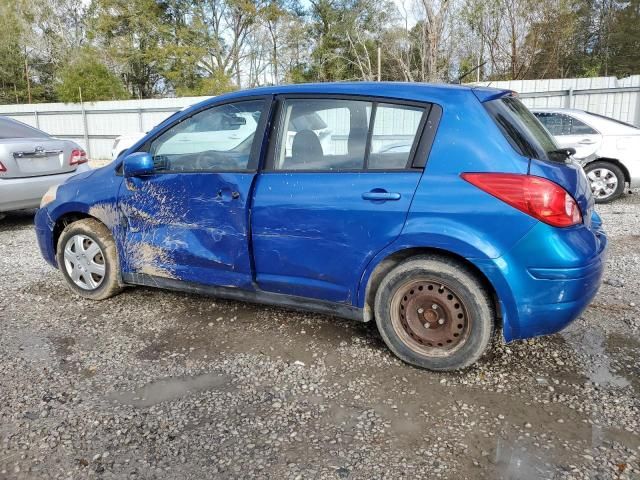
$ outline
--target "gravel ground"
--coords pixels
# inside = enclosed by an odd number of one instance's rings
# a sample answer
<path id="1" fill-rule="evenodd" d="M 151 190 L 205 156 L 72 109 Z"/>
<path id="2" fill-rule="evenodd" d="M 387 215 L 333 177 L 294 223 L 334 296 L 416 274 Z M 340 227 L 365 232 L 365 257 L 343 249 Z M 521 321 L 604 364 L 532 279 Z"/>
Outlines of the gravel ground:
<path id="1" fill-rule="evenodd" d="M 535 479 L 541 478 L 640 479 L 640 321 L 640 192 L 599 208 L 612 242 L 605 283 L 590 308 L 567 330 L 558 335 L 499 346 L 490 357 L 460 374 L 438 374 L 414 369 L 393 358 L 372 326 L 329 317 L 144 288 L 131 288 L 115 298 L 101 302 L 84 301 L 69 293 L 60 275 L 39 257 L 30 213 L 10 214 L 0 222 L 0 478 L 169 478 L 174 479 L 249 478 L 290 479 L 303 478 L 492 478 Z"/>

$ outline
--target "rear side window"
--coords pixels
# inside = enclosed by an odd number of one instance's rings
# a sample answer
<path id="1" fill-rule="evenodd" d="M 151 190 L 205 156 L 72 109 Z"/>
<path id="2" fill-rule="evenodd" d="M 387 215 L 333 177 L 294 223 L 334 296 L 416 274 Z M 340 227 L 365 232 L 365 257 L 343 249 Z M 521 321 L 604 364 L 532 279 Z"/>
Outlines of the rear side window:
<path id="1" fill-rule="evenodd" d="M 583 122 L 573 117 L 572 116 L 571 135 L 587 135 L 595 134 L 599 133 Z"/>
<path id="2" fill-rule="evenodd" d="M 279 136 L 273 156 L 272 165 L 273 170 L 333 171 L 348 170 L 397 170 L 407 168 L 421 129 L 426 109 L 419 107 L 346 99 L 287 99 L 283 104 L 280 115 Z"/>
<path id="3" fill-rule="evenodd" d="M 556 136 L 579 135 L 596 134 L 597 132 L 592 128 L 583 122 L 569 115 L 552 112 L 536 112 L 535 116 L 545 127 L 552 135 Z"/>
<path id="4" fill-rule="evenodd" d="M 49 138 L 49 135 L 42 131 L 22 123 L 9 118 L 4 118 L 0 117 L 0 139 L 21 138 Z"/>
<path id="5" fill-rule="evenodd" d="M 514 149 L 523 156 L 543 160 L 554 160 L 551 155 L 558 148 L 553 138 L 531 112 L 515 97 L 506 96 L 484 103 L 486 109 Z"/>
<path id="6" fill-rule="evenodd" d="M 375 110 L 370 154 L 367 166 L 371 169 L 397 169 L 406 167 L 410 157 L 424 113 L 424 109 L 380 103 Z"/>
<path id="7" fill-rule="evenodd" d="M 347 100 L 321 99 L 293 99 L 286 100 L 282 109 L 280 134 L 274 165 L 275 170 L 341 170 L 362 169 L 364 165 L 370 114 L 372 107 L 372 103 Z"/>

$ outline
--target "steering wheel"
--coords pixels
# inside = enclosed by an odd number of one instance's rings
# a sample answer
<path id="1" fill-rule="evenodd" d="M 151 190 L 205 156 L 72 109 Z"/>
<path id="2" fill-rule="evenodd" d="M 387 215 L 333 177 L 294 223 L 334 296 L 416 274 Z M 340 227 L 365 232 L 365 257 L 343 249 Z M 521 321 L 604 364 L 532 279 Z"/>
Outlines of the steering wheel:
<path id="1" fill-rule="evenodd" d="M 234 163 L 227 157 L 215 151 L 209 150 L 210 151 L 205 151 L 198 154 L 195 160 L 195 170 L 210 170 L 215 168 L 217 170 L 229 170 L 234 168 Z"/>

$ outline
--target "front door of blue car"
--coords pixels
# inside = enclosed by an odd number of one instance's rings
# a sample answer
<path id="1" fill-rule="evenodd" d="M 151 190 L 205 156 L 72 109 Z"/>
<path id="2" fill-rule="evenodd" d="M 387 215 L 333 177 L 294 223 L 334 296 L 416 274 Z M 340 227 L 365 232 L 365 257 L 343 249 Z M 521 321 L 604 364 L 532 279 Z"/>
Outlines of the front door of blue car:
<path id="1" fill-rule="evenodd" d="M 123 272 L 140 274 L 205 284 L 250 288 L 252 280 L 248 233 L 248 215 L 247 210 L 252 184 L 256 175 L 266 120 L 271 98 L 255 98 L 213 106 L 181 119 L 143 146 L 153 157 L 155 169 L 151 175 L 126 179 L 120 191 L 119 207 L 124 218 L 122 268 Z"/>
<path id="2" fill-rule="evenodd" d="M 277 129 L 272 135 L 267 164 L 257 183 L 252 215 L 252 237 L 257 283 L 262 290 L 351 304 L 361 275 L 368 261 L 400 234 L 423 169 L 413 167 L 412 159 L 416 153 L 429 109 L 427 105 L 359 100 L 355 98 L 286 96 L 278 101 Z"/>

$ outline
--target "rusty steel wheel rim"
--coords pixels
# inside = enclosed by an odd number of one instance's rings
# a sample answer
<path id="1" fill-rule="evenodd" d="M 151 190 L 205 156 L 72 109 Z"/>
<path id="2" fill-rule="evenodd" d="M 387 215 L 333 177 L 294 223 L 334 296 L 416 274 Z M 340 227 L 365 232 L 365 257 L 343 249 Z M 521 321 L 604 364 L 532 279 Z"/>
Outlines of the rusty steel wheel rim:
<path id="1" fill-rule="evenodd" d="M 391 309 L 391 317 L 394 330 L 408 347 L 420 354 L 431 356 L 448 356 L 460 348 L 465 342 L 469 335 L 472 320 L 469 316 L 467 308 L 458 295 L 444 283 L 433 280 L 419 280 L 407 283 L 398 289 L 392 300 Z"/>

